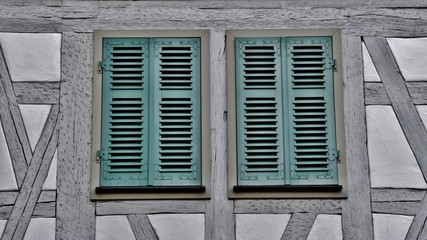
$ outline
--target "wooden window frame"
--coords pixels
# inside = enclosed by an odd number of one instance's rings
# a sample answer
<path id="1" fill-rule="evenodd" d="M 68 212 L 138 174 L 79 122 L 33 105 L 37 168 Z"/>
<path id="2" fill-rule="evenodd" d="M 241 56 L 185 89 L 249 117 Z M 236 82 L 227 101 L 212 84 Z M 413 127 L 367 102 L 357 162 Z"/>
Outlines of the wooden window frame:
<path id="1" fill-rule="evenodd" d="M 343 88 L 341 68 L 341 34 L 339 29 L 308 29 L 306 30 L 229 30 L 226 35 L 227 65 L 227 74 L 228 124 L 228 192 L 229 198 L 330 198 L 346 198 L 347 194 L 346 173 L 345 143 L 344 128 L 343 97 Z M 338 174 L 338 183 L 341 189 L 330 191 L 327 186 L 324 188 L 313 186 L 300 187 L 296 185 L 284 186 L 272 186 L 267 188 L 263 187 L 250 186 L 246 188 L 235 188 L 237 185 L 237 147 L 236 106 L 236 101 L 235 97 L 236 85 L 235 73 L 236 69 L 235 44 L 235 39 L 242 37 L 306 37 L 328 36 L 332 38 L 333 59 L 336 59 L 336 66 L 334 72 L 334 88 L 335 102 L 334 100 L 336 135 L 337 149 L 341 150 L 337 166 Z"/>
<path id="2" fill-rule="evenodd" d="M 94 50 L 93 79 L 92 141 L 91 164 L 91 200 L 98 200 L 141 199 L 209 199 L 211 194 L 210 187 L 210 172 L 211 166 L 210 157 L 210 112 L 209 53 L 209 41 L 210 39 L 208 30 L 152 30 L 130 31 L 99 30 L 94 32 Z M 100 148 L 101 128 L 99 122 L 101 121 L 102 97 L 102 69 L 99 69 L 98 62 L 102 61 L 103 43 L 103 38 L 118 38 L 122 37 L 127 38 L 133 37 L 142 38 L 186 38 L 195 37 L 200 38 L 201 68 L 201 84 L 200 98 L 201 114 L 201 166 L 201 185 L 205 188 L 205 192 L 195 192 L 194 189 L 177 186 L 168 188 L 156 187 L 150 189 L 134 188 L 129 191 L 123 190 L 118 191 L 105 189 L 102 193 L 95 191 L 100 185 L 100 163 L 96 156 L 97 152 Z"/>

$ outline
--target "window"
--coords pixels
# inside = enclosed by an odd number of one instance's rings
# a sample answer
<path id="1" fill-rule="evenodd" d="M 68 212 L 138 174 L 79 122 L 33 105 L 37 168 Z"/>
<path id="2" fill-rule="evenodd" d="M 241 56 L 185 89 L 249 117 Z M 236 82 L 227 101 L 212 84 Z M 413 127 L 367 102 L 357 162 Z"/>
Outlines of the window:
<path id="1" fill-rule="evenodd" d="M 331 197 L 341 195 L 342 185 L 338 173 L 339 163 L 343 158 L 340 154 L 342 144 L 337 145 L 342 139 L 342 106 L 336 106 L 341 93 L 341 85 L 336 64 L 336 56 L 333 51 L 340 51 L 333 47 L 333 42 L 338 40 L 336 34 L 326 35 L 310 35 L 309 30 L 300 36 L 293 34 L 274 35 L 274 30 L 262 36 L 252 35 L 248 32 L 244 32 L 238 36 L 240 32 L 232 32 L 228 44 L 234 46 L 228 56 L 228 61 L 233 60 L 235 72 L 229 69 L 229 129 L 229 156 L 231 176 L 230 196 L 235 197 L 256 196 L 261 192 L 273 193 L 270 197 L 285 196 L 292 196 L 291 192 L 304 192 L 293 196 L 301 196 L 307 193 L 319 192 L 315 196 L 328 192 Z"/>
<path id="2" fill-rule="evenodd" d="M 98 31 L 95 43 L 101 52 L 94 57 L 99 62 L 94 83 L 96 93 L 94 97 L 94 111 L 101 110 L 94 115 L 94 143 L 93 152 L 98 173 L 93 176 L 94 198 L 115 195 L 111 198 L 205 198 L 210 194 L 206 190 L 209 174 L 209 131 L 209 84 L 207 80 L 207 51 L 203 49 L 207 43 L 207 37 L 204 31 L 193 31 L 177 33 L 166 31 L 159 33 L 147 31 L 143 32 L 125 32 L 118 36 L 118 32 Z M 126 195 L 123 193 L 135 193 Z"/>

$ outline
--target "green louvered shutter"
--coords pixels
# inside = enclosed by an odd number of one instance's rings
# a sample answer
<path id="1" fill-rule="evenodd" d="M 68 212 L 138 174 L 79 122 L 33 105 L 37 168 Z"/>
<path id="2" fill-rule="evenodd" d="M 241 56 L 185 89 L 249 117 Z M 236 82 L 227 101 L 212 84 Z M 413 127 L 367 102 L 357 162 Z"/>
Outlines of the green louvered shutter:
<path id="1" fill-rule="evenodd" d="M 200 168 L 201 161 L 200 116 L 200 38 L 156 38 L 153 43 L 154 65 L 154 85 L 152 90 L 153 102 L 153 124 L 150 133 L 153 137 L 150 157 L 154 162 L 154 171 L 150 173 L 150 180 L 155 185 L 160 186 L 183 185 L 201 185 Z"/>
<path id="2" fill-rule="evenodd" d="M 283 185 L 285 168 L 283 160 L 284 159 L 283 142 L 283 118 L 281 72 L 281 60 L 280 38 L 236 38 L 236 85 L 237 131 L 238 185 Z"/>
<path id="3" fill-rule="evenodd" d="M 146 39 L 130 38 L 105 38 L 103 45 L 103 75 L 102 116 L 102 136 L 100 153 L 101 161 L 101 186 L 139 186 L 147 185 L 147 164 L 148 156 L 146 126 L 148 113 L 147 109 L 148 103 L 148 85 L 147 81 L 148 75 L 148 42 Z"/>
<path id="4" fill-rule="evenodd" d="M 334 105 L 333 92 L 333 65 L 331 39 L 330 37 L 289 37 L 282 43 L 286 48 L 287 90 L 288 96 L 286 102 L 290 116 L 288 119 L 288 123 L 290 147 L 289 156 L 291 172 L 290 183 L 296 185 L 319 184 L 337 184 L 335 129 Z"/>

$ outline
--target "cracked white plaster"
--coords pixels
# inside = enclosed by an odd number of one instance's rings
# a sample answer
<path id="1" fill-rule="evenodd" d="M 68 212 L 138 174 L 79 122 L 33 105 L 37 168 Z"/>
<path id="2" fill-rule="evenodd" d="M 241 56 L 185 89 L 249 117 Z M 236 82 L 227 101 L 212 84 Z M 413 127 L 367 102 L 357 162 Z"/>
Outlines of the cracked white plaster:
<path id="1" fill-rule="evenodd" d="M 52 105 L 28 105 L 20 104 L 19 106 L 25 127 L 30 144 L 32 150 L 33 152 L 40 138 L 42 131 L 44 127 Z"/>
<path id="2" fill-rule="evenodd" d="M 204 214 L 159 214 L 157 215 L 148 215 L 149 220 L 159 239 L 164 240 L 175 240 L 179 239 L 192 240 L 197 240 L 204 239 L 205 223 L 204 219 Z"/>
<path id="3" fill-rule="evenodd" d="M 60 81 L 60 62 L 61 34 L 43 33 L 0 33 L 0 44 L 3 50 L 11 77 L 12 81 L 18 82 L 21 81 Z"/>
<path id="4" fill-rule="evenodd" d="M 343 240 L 342 233 L 341 215 L 322 214 L 318 214 L 314 222 L 309 234 L 307 238 L 307 240 Z"/>
<path id="5" fill-rule="evenodd" d="M 413 221 L 414 217 L 410 216 L 401 215 L 381 214 L 373 214 L 374 240 L 381 240 L 385 239 L 390 240 L 404 240 Z"/>
<path id="6" fill-rule="evenodd" d="M 96 217 L 96 234 L 95 239 L 98 240 L 134 240 L 136 239 L 134 235 L 128 220 L 125 215 L 116 215 L 114 216 L 100 216 Z"/>
<path id="7" fill-rule="evenodd" d="M 423 189 L 427 187 L 426 183 L 413 153 L 407 141 L 391 106 L 373 106 L 366 106 L 369 163 L 371 180 L 371 186 L 374 188 L 412 188 Z"/>
<path id="8" fill-rule="evenodd" d="M 427 38 L 389 38 L 387 40 L 390 47 L 398 65 L 404 79 L 408 81 L 427 81 Z"/>
<path id="9" fill-rule="evenodd" d="M 30 222 L 24 237 L 24 240 L 33 240 L 37 239 L 50 240 L 55 240 L 56 224 L 56 219 L 54 218 L 31 218 Z"/>
<path id="10" fill-rule="evenodd" d="M 371 57 L 367 49 L 365 44 L 363 42 L 362 47 L 363 62 L 364 70 L 364 80 L 367 82 L 381 82 L 381 80 L 374 65 Z"/>
<path id="11" fill-rule="evenodd" d="M 253 240 L 266 239 L 267 235 L 269 240 L 280 240 L 286 228 L 291 217 L 291 214 L 236 214 L 236 240 Z"/>
<path id="12" fill-rule="evenodd" d="M 1 118 L 0 120 L 0 190 L 17 190 L 17 185 L 15 175 L 12 166 L 11 159 L 8 147 L 1 122 Z"/>

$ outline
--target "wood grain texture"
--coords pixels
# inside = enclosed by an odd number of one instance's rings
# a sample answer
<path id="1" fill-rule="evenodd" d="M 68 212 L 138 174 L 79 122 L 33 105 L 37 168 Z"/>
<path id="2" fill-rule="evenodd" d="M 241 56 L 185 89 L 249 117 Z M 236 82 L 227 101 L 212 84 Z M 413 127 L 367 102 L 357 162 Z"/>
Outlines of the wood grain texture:
<path id="1" fill-rule="evenodd" d="M 54 202 L 44 202 L 40 203 L 37 203 L 32 215 L 33 218 L 55 218 L 56 214 L 56 203 Z"/>
<path id="2" fill-rule="evenodd" d="M 226 113 L 227 109 L 226 98 L 226 86 L 225 31 L 210 31 L 210 40 L 211 46 L 210 50 L 211 56 L 210 74 L 211 92 L 211 137 L 212 171 L 211 176 L 212 198 L 207 202 L 205 220 L 206 218 L 205 237 L 206 240 L 225 239 L 230 239 L 234 234 L 234 225 L 233 202 L 228 199 L 227 180 L 227 124 Z"/>
<path id="3" fill-rule="evenodd" d="M 42 191 L 39 197 L 38 201 L 39 203 L 44 202 L 42 203 L 51 202 L 55 202 L 56 200 L 56 191 L 52 190 L 48 190 L 46 191 Z"/>
<path id="4" fill-rule="evenodd" d="M 60 6 L 51 6 L 47 5 L 31 6 L 26 5 L 16 6 L 6 4 L 2 7 L 0 31 L 5 32 L 80 32 L 92 33 L 94 29 L 186 29 L 203 28 L 226 29 L 251 29 L 258 28 L 265 29 L 336 28 L 345 29 L 353 34 L 371 36 L 381 35 L 406 37 L 427 35 L 427 29 L 423 27 L 427 25 L 427 10 L 423 8 L 403 8 L 398 10 L 391 8 L 376 8 L 366 4 L 367 0 L 363 0 L 365 5 L 358 1 L 341 1 L 337 4 L 337 0 L 299 1 L 271 1 L 267 3 L 254 1 L 113 1 L 81 1 L 67 1 Z M 397 3 L 390 6 L 399 6 Z"/>
<path id="5" fill-rule="evenodd" d="M 390 105 L 391 103 L 389 99 L 386 91 L 382 83 L 365 83 L 365 89 L 364 87 L 365 97 L 365 104 L 368 105 Z"/>
<path id="6" fill-rule="evenodd" d="M 344 239 L 363 239 L 370 240 L 374 238 L 373 233 L 370 194 L 369 164 L 367 151 L 366 120 L 364 101 L 364 91 L 362 53 L 362 45 L 360 37 L 343 34 L 342 39 L 343 60 L 344 104 L 344 114 L 346 147 L 348 190 L 348 199 L 344 201 L 342 219 L 343 235 Z"/>
<path id="7" fill-rule="evenodd" d="M 5 205 L 11 205 L 15 203 L 16 197 L 18 194 L 18 192 L 16 191 L 7 191 L 3 192 L 0 192 L 0 206 Z"/>
<path id="8" fill-rule="evenodd" d="M 317 215 L 316 213 L 294 213 L 291 217 L 289 222 L 283 235 L 282 236 L 281 240 L 296 240 L 305 239 L 309 236 L 310 230 L 314 222 Z"/>
<path id="9" fill-rule="evenodd" d="M 425 223 L 426 225 L 427 211 L 427 198 L 425 195 L 424 198 L 419 209 L 416 214 L 412 224 L 411 225 L 406 236 L 405 240 L 410 240 L 425 239 L 426 235 L 425 234 L 426 228 Z M 420 234 L 424 236 L 421 238 Z"/>
<path id="10" fill-rule="evenodd" d="M 340 200 L 236 200 L 235 203 L 234 213 L 238 214 L 240 213 L 255 214 L 259 213 L 272 214 L 297 213 L 342 213 L 341 207 L 342 201 Z"/>
<path id="11" fill-rule="evenodd" d="M 147 215 L 143 214 L 130 214 L 132 215 L 127 215 L 129 222 L 135 236 L 136 240 L 157 240 L 158 238 L 149 220 Z"/>
<path id="12" fill-rule="evenodd" d="M 373 188 L 375 189 L 371 189 L 371 197 L 372 201 L 380 202 L 384 202 L 391 201 L 389 202 L 408 201 L 420 201 L 424 199 L 424 196 L 426 192 L 425 190 L 405 189 L 377 189 Z"/>
<path id="13" fill-rule="evenodd" d="M 22 239 L 24 236 L 33 212 L 35 208 L 44 183 L 48 173 L 51 162 L 58 144 L 58 127 L 57 123 L 59 111 L 59 105 L 53 105 L 48 116 L 45 126 L 41 134 L 40 139 L 35 148 L 34 153 L 26 174 L 21 188 L 17 196 L 15 204 L 10 214 L 9 220 L 6 225 L 2 236 L 2 240 L 13 239 Z"/>
<path id="14" fill-rule="evenodd" d="M 427 82 L 405 82 L 405 84 L 407 88 L 409 93 L 412 100 L 415 104 L 427 104 Z"/>
<path id="15" fill-rule="evenodd" d="M 95 235 L 95 204 L 90 201 L 90 166 L 91 132 L 92 84 L 91 80 L 92 74 L 92 45 L 93 41 L 92 34 L 64 33 L 62 41 L 62 74 L 60 107 L 61 111 L 60 116 L 60 130 L 58 150 L 57 195 L 57 228 L 56 237 L 59 239 L 67 239 L 71 238 L 82 239 L 93 239 Z"/>
<path id="16" fill-rule="evenodd" d="M 98 216 L 107 215 L 112 215 L 139 214 L 169 213 L 205 213 L 206 210 L 205 201 L 200 200 L 188 201 L 180 200 L 174 201 L 162 200 L 157 201 L 119 201 L 97 202 L 96 207 L 96 213 Z"/>
<path id="17" fill-rule="evenodd" d="M 407 90 L 404 80 L 401 75 L 392 53 L 385 38 L 378 38 L 366 37 L 364 41 L 374 64 L 388 94 L 394 111 L 403 131 L 414 154 L 422 172 L 425 177 L 427 176 L 427 132 L 411 98 Z"/>
<path id="18" fill-rule="evenodd" d="M 401 201 L 403 202 L 372 202 L 372 212 L 374 213 L 391 214 L 406 215 L 415 216 L 418 212 L 420 209 L 421 203 L 419 202 L 405 202 Z"/>
<path id="19" fill-rule="evenodd" d="M 20 104 L 58 104 L 59 100 L 60 84 L 59 82 L 15 82 L 12 84 L 17 101 Z"/>
<path id="20" fill-rule="evenodd" d="M 14 96 L 11 84 L 11 81 L 3 52 L 0 45 L 0 119 L 2 124 L 5 137 L 7 141 L 9 151 L 13 168 L 17 182 L 18 188 L 21 186 L 28 168 L 28 163 L 32 157 L 32 153 L 28 138 L 26 134 L 25 129 L 18 105 Z"/>

